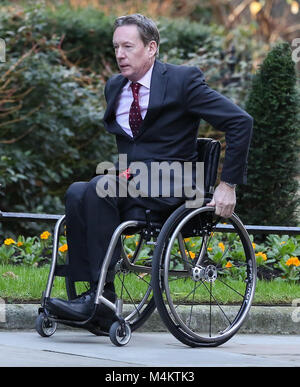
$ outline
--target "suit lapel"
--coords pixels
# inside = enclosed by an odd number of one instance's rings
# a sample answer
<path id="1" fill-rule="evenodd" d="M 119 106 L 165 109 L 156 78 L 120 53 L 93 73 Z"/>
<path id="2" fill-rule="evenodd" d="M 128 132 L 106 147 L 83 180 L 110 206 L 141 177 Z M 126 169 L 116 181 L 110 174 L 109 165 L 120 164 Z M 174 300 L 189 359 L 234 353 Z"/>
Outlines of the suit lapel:
<path id="1" fill-rule="evenodd" d="M 151 125 L 159 114 L 162 107 L 165 96 L 166 88 L 167 84 L 166 67 L 162 62 L 156 60 L 154 66 L 151 79 L 150 90 L 150 94 L 148 107 L 147 112 L 142 125 L 137 136 L 134 138 L 137 138 L 142 135 L 149 125 Z"/>
<path id="2" fill-rule="evenodd" d="M 115 81 L 115 85 L 111 85 L 109 92 L 109 99 L 107 103 L 107 106 L 104 117 L 104 120 L 107 121 L 110 116 L 115 113 L 115 106 L 116 100 L 122 89 L 128 81 L 127 79 L 120 75 L 119 75 Z"/>

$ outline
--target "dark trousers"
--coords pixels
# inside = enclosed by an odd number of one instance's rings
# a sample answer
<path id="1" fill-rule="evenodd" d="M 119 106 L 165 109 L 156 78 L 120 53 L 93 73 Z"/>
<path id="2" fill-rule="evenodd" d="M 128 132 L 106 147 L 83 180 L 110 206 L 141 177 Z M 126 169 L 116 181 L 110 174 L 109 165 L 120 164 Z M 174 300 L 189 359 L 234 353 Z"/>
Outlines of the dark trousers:
<path id="1" fill-rule="evenodd" d="M 69 259 L 69 274 L 73 281 L 86 281 L 97 282 L 100 274 L 101 267 L 107 251 L 112 235 L 126 213 L 136 206 L 158 212 L 168 211 L 182 203 L 183 199 L 171 197 L 166 198 L 160 197 L 140 197 L 134 198 L 130 197 L 108 197 L 99 197 L 96 189 L 98 180 L 104 176 L 98 176 L 87 182 L 75 182 L 68 189 L 65 196 L 66 224 Z M 110 267 L 112 269 L 120 258 L 120 242 L 115 251 Z"/>

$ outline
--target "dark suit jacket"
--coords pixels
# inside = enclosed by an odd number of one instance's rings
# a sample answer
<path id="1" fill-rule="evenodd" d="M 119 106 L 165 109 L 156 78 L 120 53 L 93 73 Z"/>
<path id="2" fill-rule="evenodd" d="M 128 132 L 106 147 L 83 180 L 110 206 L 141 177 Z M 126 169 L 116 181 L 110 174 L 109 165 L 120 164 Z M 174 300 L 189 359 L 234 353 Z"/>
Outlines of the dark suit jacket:
<path id="1" fill-rule="evenodd" d="M 215 128 L 226 133 L 226 156 L 224 161 L 221 179 L 228 182 L 240 184 L 246 182 L 247 157 L 252 133 L 252 117 L 228 99 L 207 86 L 202 72 L 197 67 L 181 66 L 164 64 L 156 59 L 152 75 L 148 110 L 139 133 L 134 139 L 124 132 L 115 119 L 115 104 L 118 96 L 128 80 L 119 74 L 112 77 L 107 81 L 105 92 L 107 107 L 104 117 L 104 123 L 106 128 L 110 133 L 115 134 L 119 153 L 127 154 L 128 161 L 197 161 L 196 141 L 201 117 Z"/>

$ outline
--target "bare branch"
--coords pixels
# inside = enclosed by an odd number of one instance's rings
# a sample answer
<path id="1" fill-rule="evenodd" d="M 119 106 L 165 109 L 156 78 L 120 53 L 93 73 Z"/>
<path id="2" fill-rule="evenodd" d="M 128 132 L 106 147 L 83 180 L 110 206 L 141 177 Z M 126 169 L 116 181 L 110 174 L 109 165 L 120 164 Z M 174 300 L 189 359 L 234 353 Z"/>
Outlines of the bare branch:
<path id="1" fill-rule="evenodd" d="M 20 136 L 16 138 L 8 140 L 1 140 L 0 143 L 3 144 L 11 144 L 15 143 L 23 138 L 31 132 L 33 131 L 33 129 L 37 126 L 35 125 L 34 125 L 31 127 L 24 133 Z"/>

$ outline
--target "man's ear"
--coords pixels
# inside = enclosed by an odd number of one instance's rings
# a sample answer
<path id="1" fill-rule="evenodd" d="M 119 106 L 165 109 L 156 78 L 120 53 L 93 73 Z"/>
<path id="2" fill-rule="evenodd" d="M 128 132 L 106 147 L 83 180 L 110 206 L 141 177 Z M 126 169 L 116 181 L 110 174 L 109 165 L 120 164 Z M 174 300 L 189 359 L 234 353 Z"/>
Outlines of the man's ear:
<path id="1" fill-rule="evenodd" d="M 154 41 L 150 41 L 149 45 L 148 43 L 148 48 L 149 56 L 152 57 L 156 55 L 157 49 L 157 43 L 153 40 Z"/>

